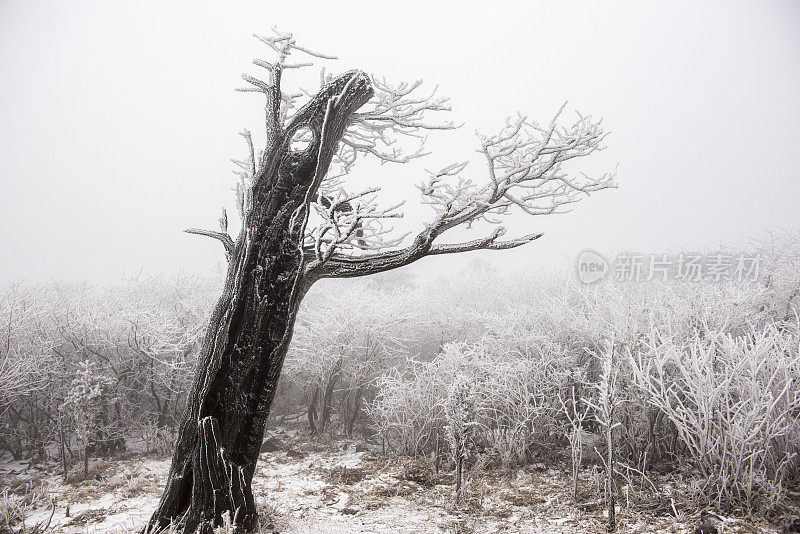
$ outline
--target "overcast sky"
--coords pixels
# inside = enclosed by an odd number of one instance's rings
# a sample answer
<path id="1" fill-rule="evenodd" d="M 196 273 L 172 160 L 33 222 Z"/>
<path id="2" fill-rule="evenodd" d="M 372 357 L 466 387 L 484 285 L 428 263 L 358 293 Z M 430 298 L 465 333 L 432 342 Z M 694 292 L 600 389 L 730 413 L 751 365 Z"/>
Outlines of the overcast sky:
<path id="1" fill-rule="evenodd" d="M 479 257 L 507 268 L 527 264 L 561 265 L 583 248 L 658 252 L 740 241 L 767 228 L 800 225 L 800 2 L 502 2 L 473 3 L 415 2 L 57 2 L 0 0 L 0 279 L 113 281 L 124 272 L 208 272 L 225 260 L 218 242 L 181 233 L 188 226 L 215 227 L 222 205 L 232 210 L 234 177 L 229 159 L 245 155 L 238 132 L 244 127 L 261 132 L 263 103 L 257 95 L 236 93 L 241 72 L 257 73 L 250 59 L 269 55 L 251 35 L 275 26 L 294 33 L 301 43 L 340 57 L 327 68 L 340 71 L 357 68 L 395 80 L 422 80 L 453 100 L 452 119 L 466 124 L 460 131 L 431 137 L 432 156 L 416 165 L 364 167 L 356 179 L 384 187 L 389 198 L 408 198 L 404 228 L 419 227 L 431 212 L 414 204 L 425 168 L 437 168 L 456 160 L 472 159 L 465 174 L 479 181 L 486 173 L 475 152 L 474 129 L 490 132 L 519 110 L 545 123 L 566 99 L 570 109 L 603 118 L 610 135 L 605 151 L 574 168 L 594 173 L 612 169 L 619 161 L 618 190 L 598 192 L 562 216 L 515 218 L 509 226 L 510 236 L 544 230 L 545 238 L 515 251 L 479 253 Z M 422 275 L 458 269 L 471 258 L 436 257 L 415 267 Z"/>

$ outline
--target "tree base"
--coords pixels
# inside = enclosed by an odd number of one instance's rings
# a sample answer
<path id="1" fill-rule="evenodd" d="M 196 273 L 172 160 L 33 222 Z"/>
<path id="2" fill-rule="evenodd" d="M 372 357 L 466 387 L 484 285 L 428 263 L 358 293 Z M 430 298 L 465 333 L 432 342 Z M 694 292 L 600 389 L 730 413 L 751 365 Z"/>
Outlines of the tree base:
<path id="1" fill-rule="evenodd" d="M 230 460 L 221 446 L 219 426 L 216 418 L 209 416 L 200 420 L 198 424 L 198 438 L 191 464 L 192 489 L 190 500 L 184 514 L 176 522 L 176 517 L 166 517 L 157 511 L 151 519 L 147 532 L 157 532 L 170 526 L 185 534 L 199 533 L 204 534 L 211 534 L 215 527 L 231 525 L 235 532 L 250 532 L 255 530 L 258 524 L 258 517 L 252 492 L 243 468 Z"/>

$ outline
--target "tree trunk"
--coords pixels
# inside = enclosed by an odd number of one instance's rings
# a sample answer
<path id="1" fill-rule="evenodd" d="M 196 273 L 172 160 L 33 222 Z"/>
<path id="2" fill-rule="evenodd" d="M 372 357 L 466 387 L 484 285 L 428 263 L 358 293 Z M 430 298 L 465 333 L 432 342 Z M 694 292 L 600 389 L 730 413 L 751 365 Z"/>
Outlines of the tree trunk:
<path id="1" fill-rule="evenodd" d="M 211 317 L 180 429 L 165 491 L 149 524 L 150 529 L 177 525 L 180 532 L 211 532 L 227 513 L 239 529 L 250 531 L 257 527 L 257 517 L 251 485 L 272 400 L 291 337 L 298 307 L 313 280 L 304 279 L 303 239 L 309 204 L 328 168 L 351 115 L 373 95 L 368 76 L 354 70 L 331 81 L 280 130 L 270 138 L 252 192 L 252 204 L 231 254 L 224 291 Z M 293 135 L 306 128 L 311 130 L 314 139 L 302 150 L 291 149 Z"/>
<path id="2" fill-rule="evenodd" d="M 439 429 L 437 428 L 436 432 L 436 436 L 434 456 L 434 471 L 436 476 L 438 477 L 440 468 L 440 438 Z"/>
<path id="3" fill-rule="evenodd" d="M 346 424 L 346 437 L 352 437 L 356 421 L 357 422 L 361 409 L 361 403 L 363 386 L 358 386 L 354 393 L 353 407 Z"/>
<path id="4" fill-rule="evenodd" d="M 456 456 L 455 475 L 455 501 L 456 505 L 461 504 L 462 482 L 463 457 L 459 456 Z"/>
<path id="5" fill-rule="evenodd" d="M 63 479 L 65 483 L 67 480 L 67 466 L 65 444 L 65 440 L 63 424 L 63 420 L 61 415 L 59 412 L 59 429 L 60 451 L 62 465 L 63 475 Z"/>
<path id="6" fill-rule="evenodd" d="M 335 387 L 341 376 L 342 358 L 340 357 L 329 376 L 324 393 L 322 403 L 322 413 L 320 421 L 320 432 L 324 432 L 328 423 L 330 422 L 332 411 L 332 399 Z"/>
<path id="7" fill-rule="evenodd" d="M 613 428 L 613 419 L 609 423 L 606 434 L 607 460 L 606 501 L 607 499 L 608 517 L 607 529 L 610 533 L 616 529 L 615 506 L 615 502 L 614 481 L 613 477 L 614 473 L 614 453 L 612 436 Z"/>
<path id="8" fill-rule="evenodd" d="M 315 385 L 313 394 L 310 402 L 308 408 L 307 414 L 310 430 L 310 434 L 313 436 L 316 432 L 317 428 L 315 422 L 317 418 L 317 403 L 319 392 L 319 387 Z"/>

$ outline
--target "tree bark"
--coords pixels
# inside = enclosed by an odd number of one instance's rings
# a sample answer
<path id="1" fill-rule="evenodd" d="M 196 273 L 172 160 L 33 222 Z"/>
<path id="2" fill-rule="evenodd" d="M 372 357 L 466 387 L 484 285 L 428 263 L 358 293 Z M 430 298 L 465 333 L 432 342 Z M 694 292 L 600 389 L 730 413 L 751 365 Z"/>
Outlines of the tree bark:
<path id="1" fill-rule="evenodd" d="M 313 394 L 310 402 L 308 408 L 307 414 L 310 430 L 310 434 L 313 436 L 316 432 L 317 428 L 315 422 L 317 418 L 317 403 L 319 392 L 319 386 L 315 386 Z"/>
<path id="2" fill-rule="evenodd" d="M 320 421 L 320 425 L 319 429 L 320 433 L 324 432 L 329 422 L 332 414 L 332 400 L 335 387 L 341 377 L 342 357 L 340 357 L 330 374 L 328 378 L 322 401 L 322 415 Z"/>
<path id="3" fill-rule="evenodd" d="M 434 456 L 434 471 L 437 478 L 439 474 L 440 462 L 440 437 L 439 430 L 437 427 L 436 432 L 436 436 Z"/>
<path id="4" fill-rule="evenodd" d="M 607 460 L 606 500 L 607 500 L 608 515 L 607 530 L 612 533 L 616 528 L 615 508 L 616 504 L 615 502 L 614 481 L 613 477 L 614 473 L 614 453 L 612 435 L 613 429 L 613 419 L 609 423 L 606 434 Z"/>
<path id="5" fill-rule="evenodd" d="M 462 490 L 462 480 L 463 458 L 459 455 L 457 455 L 455 463 L 455 501 L 456 505 L 461 504 Z"/>
<path id="6" fill-rule="evenodd" d="M 257 527 L 257 516 L 251 486 L 266 422 L 292 333 L 298 305 L 314 280 L 304 279 L 303 238 L 310 200 L 314 197 L 352 114 L 370 99 L 373 91 L 368 76 L 353 70 L 331 81 L 279 131 L 270 137 L 252 192 L 253 202 L 231 254 L 224 291 L 212 315 L 198 362 L 194 382 L 183 417 L 165 490 L 148 528 L 164 528 L 174 523 L 181 532 L 210 532 L 228 514 L 239 530 L 251 531 Z M 301 151 L 291 149 L 292 136 L 305 127 L 311 130 L 314 139 Z"/>
<path id="7" fill-rule="evenodd" d="M 347 419 L 346 426 L 346 437 L 352 437 L 355 424 L 357 421 L 360 414 L 363 386 L 358 386 L 355 391 L 352 410 Z"/>

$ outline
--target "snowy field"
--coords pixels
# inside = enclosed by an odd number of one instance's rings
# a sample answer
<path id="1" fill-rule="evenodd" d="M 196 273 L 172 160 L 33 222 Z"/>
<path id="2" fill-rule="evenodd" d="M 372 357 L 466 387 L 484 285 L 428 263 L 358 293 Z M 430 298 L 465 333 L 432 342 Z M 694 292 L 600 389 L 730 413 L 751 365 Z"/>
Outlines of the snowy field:
<path id="1" fill-rule="evenodd" d="M 437 477 L 430 459 L 389 459 L 358 441 L 313 443 L 291 440 L 280 450 L 262 454 L 253 485 L 262 516 L 262 532 L 301 533 L 325 533 L 512 532 L 545 533 L 605 532 L 605 516 L 598 486 L 597 470 L 586 469 L 582 474 L 583 488 L 576 502 L 570 497 L 568 468 L 554 469 L 537 463 L 516 469 L 473 471 L 465 505 L 453 505 L 453 475 L 445 465 Z M 63 483 L 58 464 L 30 465 L 26 462 L 3 462 L 0 475 L 6 512 L 10 503 L 28 501 L 25 507 L 25 532 L 42 532 L 49 519 L 48 533 L 122 533 L 139 531 L 157 504 L 170 461 L 140 454 L 128 454 L 113 460 L 92 460 L 88 480 L 71 471 L 68 483 Z M 618 509 L 619 533 L 693 533 L 700 513 L 681 499 L 681 487 L 687 482 L 666 474 L 657 479 L 660 494 L 635 502 L 630 487 L 622 492 L 630 497 Z M 724 533 L 778 532 L 763 520 L 728 517 Z M 23 532 L 22 522 L 16 523 L 13 532 Z"/>

